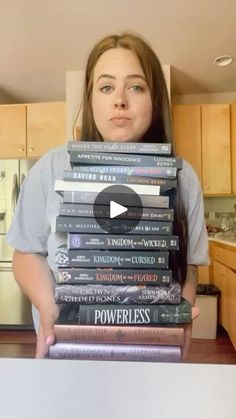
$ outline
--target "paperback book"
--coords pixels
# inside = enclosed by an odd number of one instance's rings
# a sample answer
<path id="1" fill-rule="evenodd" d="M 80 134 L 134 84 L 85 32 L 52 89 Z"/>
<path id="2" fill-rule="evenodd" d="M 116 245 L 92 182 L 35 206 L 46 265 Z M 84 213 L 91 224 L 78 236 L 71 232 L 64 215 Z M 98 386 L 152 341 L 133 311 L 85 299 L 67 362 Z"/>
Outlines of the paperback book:
<path id="1" fill-rule="evenodd" d="M 111 186 L 113 184 L 106 182 L 88 182 L 86 181 L 82 182 L 78 182 L 62 180 L 55 180 L 55 185 L 54 189 L 56 192 L 65 191 L 93 192 L 100 193 L 106 188 Z M 135 193 L 139 194 L 150 195 L 160 195 L 160 191 L 165 192 L 171 188 L 167 187 L 158 185 L 153 185 L 131 184 L 122 184 L 123 186 L 127 186 L 132 189 Z"/>
<path id="2" fill-rule="evenodd" d="M 111 175 L 128 175 L 137 176 L 154 177 L 172 179 L 176 178 L 177 172 L 177 167 L 161 167 L 155 166 L 151 167 L 131 166 L 120 166 L 98 165 L 74 165 L 72 170 L 82 173 L 95 173 Z"/>
<path id="3" fill-rule="evenodd" d="M 55 302 L 59 304 L 64 303 L 95 304 L 115 304 L 113 303 L 122 304 L 179 304 L 181 300 L 181 287 L 179 283 L 174 282 L 168 286 L 161 287 L 148 285 L 139 286 L 133 285 L 134 286 L 124 285 L 68 285 L 70 284 L 62 285 L 55 285 Z"/>
<path id="4" fill-rule="evenodd" d="M 56 190 L 57 193 L 63 197 L 63 202 L 66 203 L 94 204 L 96 199 L 98 196 L 99 192 L 88 192 L 90 191 L 84 192 L 77 191 L 71 190 L 73 191 Z M 155 195 L 147 195 L 139 194 L 140 199 L 143 207 L 162 208 L 169 208 L 169 196 Z M 133 198 L 130 194 L 126 194 L 126 204 L 130 207 L 134 207 L 135 205 Z M 116 202 L 119 198 L 119 194 L 114 193 L 110 195 L 110 199 Z"/>
<path id="5" fill-rule="evenodd" d="M 171 143 L 151 143 L 145 142 L 146 143 L 137 142 L 139 143 L 127 142 L 119 142 L 107 141 L 103 142 L 93 141 L 88 141 L 84 140 L 82 141 L 69 141 L 67 144 L 67 149 L 69 152 L 74 151 L 84 151 L 88 152 L 92 151 L 97 152 L 120 153 L 146 154 L 150 154 L 157 155 L 155 154 L 166 155 L 171 155 Z"/>
<path id="6" fill-rule="evenodd" d="M 111 174 L 89 173 L 85 173 L 74 170 L 64 170 L 63 180 L 68 181 L 83 182 L 87 182 L 90 184 L 96 183 L 94 184 L 104 183 L 108 184 L 139 185 L 157 185 L 161 187 L 161 190 L 166 190 L 176 188 L 177 184 L 176 179 L 170 179 L 140 176 L 129 175 L 117 174 Z"/>
<path id="7" fill-rule="evenodd" d="M 72 167 L 76 164 L 88 164 L 92 165 L 96 164 L 103 165 L 113 165 L 136 166 L 144 166 L 170 167 L 174 167 L 178 169 L 182 169 L 182 159 L 178 157 L 169 157 L 154 155 L 127 154 L 115 153 L 109 153 L 78 151 L 69 151 L 70 160 Z"/>
<path id="8" fill-rule="evenodd" d="M 54 327 L 54 331 L 57 342 L 61 342 L 100 343 L 112 343 L 148 345 L 177 345 L 182 346 L 184 342 L 184 328 L 176 326 L 175 327 L 155 326 L 156 327 L 148 326 L 111 326 L 77 325 L 77 319 L 72 316 L 70 318 L 60 315 Z"/>
<path id="9" fill-rule="evenodd" d="M 79 268 L 59 268 L 54 274 L 56 283 L 61 284 L 90 284 L 131 285 L 154 285 L 167 286 L 171 284 L 172 280 L 172 271 L 167 269 L 163 270 L 155 269 L 124 269 L 108 268 L 110 269 L 100 268 L 85 269 Z"/>
<path id="10" fill-rule="evenodd" d="M 186 300 L 183 297 L 180 304 L 159 304 L 151 305 L 135 304 L 131 305 L 119 304 L 99 304 L 95 305 L 91 304 L 81 304 L 67 303 L 62 306 L 61 315 L 68 318 L 72 315 L 74 319 L 77 318 L 77 324 L 86 325 L 139 325 L 137 326 L 146 325 L 175 325 L 191 323 L 192 315 L 191 304 Z"/>
<path id="11" fill-rule="evenodd" d="M 59 215 L 73 216 L 80 217 L 93 217 L 95 216 L 94 212 L 96 212 L 96 218 L 103 218 L 110 217 L 110 205 L 105 205 L 79 204 L 65 203 L 61 203 L 59 207 Z M 129 207 L 126 212 L 120 214 L 115 218 L 132 219 L 140 219 L 140 213 L 142 212 L 141 220 L 149 220 L 170 221 L 174 220 L 174 209 L 152 208 L 142 207 L 142 211 L 140 211 L 140 207 Z"/>
<path id="12" fill-rule="evenodd" d="M 90 234 L 68 233 L 67 238 L 67 248 L 70 249 L 114 249 L 114 250 L 121 249 L 125 249 L 130 250 L 134 249 L 145 250 L 178 250 L 179 246 L 178 236 L 171 235 L 167 236 L 141 235 L 131 235 Z"/>
<path id="13" fill-rule="evenodd" d="M 113 250 L 68 250 L 67 247 L 62 245 L 57 248 L 55 257 L 55 261 L 59 267 L 93 267 L 110 268 L 114 267 L 119 268 L 157 268 L 162 269 L 168 267 L 169 252 L 165 251 L 129 251 L 129 252 L 121 250 L 117 251 Z"/>
<path id="14" fill-rule="evenodd" d="M 130 226 L 133 226 L 133 221 L 131 220 L 116 219 L 104 218 L 99 218 L 99 225 L 95 218 L 84 217 L 62 216 L 57 216 L 56 219 L 55 228 L 57 232 L 80 233 L 94 233 L 107 234 L 108 229 L 111 233 L 118 234 L 125 232 L 128 234 L 141 234 L 154 235 L 158 234 L 163 235 L 172 235 L 173 223 L 169 221 L 141 221 L 129 231 Z"/>
<path id="15" fill-rule="evenodd" d="M 65 359 L 88 360 L 118 361 L 160 362 L 179 362 L 181 358 L 181 349 L 179 346 L 137 345 L 122 345 L 118 344 L 114 345 L 110 344 L 93 344 L 91 343 L 87 344 L 68 342 L 61 342 L 50 346 L 49 353 L 49 358 L 54 359 Z"/>

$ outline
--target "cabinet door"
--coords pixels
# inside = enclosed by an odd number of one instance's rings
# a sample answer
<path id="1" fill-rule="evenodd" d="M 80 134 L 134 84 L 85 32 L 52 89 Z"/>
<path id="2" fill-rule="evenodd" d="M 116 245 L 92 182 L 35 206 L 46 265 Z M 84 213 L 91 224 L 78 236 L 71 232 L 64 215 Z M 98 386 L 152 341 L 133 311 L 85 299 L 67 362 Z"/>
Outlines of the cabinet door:
<path id="1" fill-rule="evenodd" d="M 202 175 L 201 152 L 201 110 L 200 105 L 174 105 L 173 108 L 173 125 L 175 144 L 176 154 L 186 160 L 190 163 L 197 173 L 201 182 Z"/>
<path id="2" fill-rule="evenodd" d="M 229 268 L 228 269 L 228 333 L 233 344 L 236 351 L 236 272 L 235 272 Z"/>
<path id="3" fill-rule="evenodd" d="M 235 194 L 236 194 L 236 103 L 233 103 L 231 106 L 231 157 L 232 177 L 232 193 Z"/>
<path id="4" fill-rule="evenodd" d="M 212 265 L 213 271 L 213 284 L 219 288 L 221 292 L 221 294 L 219 300 L 219 322 L 227 331 L 228 333 L 229 329 L 228 310 L 228 272 L 229 268 L 228 268 L 222 264 L 214 260 Z"/>
<path id="5" fill-rule="evenodd" d="M 231 194 L 231 166 L 230 143 L 230 109 L 229 105 L 217 105 L 202 105 L 202 170 L 203 190 L 204 194 Z"/>
<path id="6" fill-rule="evenodd" d="M 66 142 L 65 125 L 65 121 L 66 117 L 65 112 L 65 102 L 53 102 L 49 103 L 27 104 L 27 156 L 29 157 L 36 158 L 41 156 L 51 148 L 64 144 Z"/>
<path id="7" fill-rule="evenodd" d="M 0 158 L 22 158 L 26 156 L 26 105 L 0 105 Z"/>

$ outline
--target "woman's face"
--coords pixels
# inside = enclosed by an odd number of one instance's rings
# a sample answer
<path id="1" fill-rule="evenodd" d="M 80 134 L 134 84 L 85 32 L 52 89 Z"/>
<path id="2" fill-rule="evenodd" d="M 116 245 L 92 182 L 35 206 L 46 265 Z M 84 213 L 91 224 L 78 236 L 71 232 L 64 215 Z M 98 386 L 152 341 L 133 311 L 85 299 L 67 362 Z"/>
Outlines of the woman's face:
<path id="1" fill-rule="evenodd" d="M 107 51 L 100 57 L 95 66 L 93 78 L 92 105 L 93 114 L 96 126 L 101 135 L 105 141 L 116 141 L 137 142 L 144 136 L 151 124 L 152 118 L 152 104 L 150 92 L 141 66 L 137 57 L 132 51 L 122 48 L 115 48 Z"/>

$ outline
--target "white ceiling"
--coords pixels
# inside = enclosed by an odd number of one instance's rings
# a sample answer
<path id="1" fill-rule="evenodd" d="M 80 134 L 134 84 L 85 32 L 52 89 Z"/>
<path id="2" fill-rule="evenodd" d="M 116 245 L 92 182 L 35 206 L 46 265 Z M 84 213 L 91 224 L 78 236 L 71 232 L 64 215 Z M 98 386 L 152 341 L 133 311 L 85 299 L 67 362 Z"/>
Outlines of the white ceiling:
<path id="1" fill-rule="evenodd" d="M 65 71 L 83 69 L 87 55 L 94 43 L 107 34 L 116 33 L 127 30 L 139 33 L 149 41 L 158 55 L 162 64 L 170 64 L 172 69 L 172 93 L 177 94 L 236 92 L 236 0 L 0 0 L 0 103 L 10 103 L 48 101 L 65 99 Z M 221 68 L 212 65 L 214 57 L 228 53 L 234 57 L 234 61 L 229 67 Z"/>

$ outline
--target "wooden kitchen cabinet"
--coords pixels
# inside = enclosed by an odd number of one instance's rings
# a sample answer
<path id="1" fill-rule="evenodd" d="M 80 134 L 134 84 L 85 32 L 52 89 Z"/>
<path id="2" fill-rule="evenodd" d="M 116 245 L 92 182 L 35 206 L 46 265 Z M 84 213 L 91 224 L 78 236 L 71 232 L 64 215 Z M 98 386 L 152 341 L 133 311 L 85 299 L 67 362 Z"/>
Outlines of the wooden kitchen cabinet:
<path id="1" fill-rule="evenodd" d="M 51 148 L 64 144 L 66 142 L 65 123 L 65 119 L 66 115 L 64 102 L 51 102 L 47 103 L 27 104 L 27 157 L 38 158 Z"/>
<path id="2" fill-rule="evenodd" d="M 201 147 L 201 109 L 200 105 L 179 105 L 177 106 L 173 106 L 173 123 L 175 143 L 175 151 L 177 155 L 182 157 L 190 163 L 195 170 L 201 182 L 202 178 L 202 170 Z"/>
<path id="3" fill-rule="evenodd" d="M 221 325 L 228 331 L 228 324 L 229 326 L 228 319 L 228 282 L 227 284 L 228 278 L 228 268 L 222 264 L 214 260 L 212 264 L 213 270 L 213 284 L 217 287 L 218 287 L 221 293 L 219 300 L 219 308 L 218 312 L 219 316 L 218 320 Z"/>
<path id="4" fill-rule="evenodd" d="M 17 105 L 0 105 L 0 158 L 38 158 L 51 148 L 66 143 L 65 124 L 65 102 L 50 102 L 46 103 L 37 103 Z"/>
<path id="5" fill-rule="evenodd" d="M 212 282 L 220 289 L 221 293 L 219 301 L 219 321 L 226 330 L 227 331 L 236 351 L 236 247 L 235 247 L 214 242 L 213 246 L 212 257 Z"/>
<path id="6" fill-rule="evenodd" d="M 202 115 L 202 170 L 203 192 L 205 194 L 231 194 L 231 158 L 230 135 L 230 105 L 213 105 L 202 105 L 201 109 Z"/>
<path id="7" fill-rule="evenodd" d="M 26 157 L 26 105 L 0 105 L 0 158 L 22 158 Z"/>
<path id="8" fill-rule="evenodd" d="M 232 177 L 232 193 L 235 194 L 236 194 L 236 102 L 231 105 L 231 157 Z"/>
<path id="9" fill-rule="evenodd" d="M 196 171 L 202 184 L 203 192 L 205 195 L 232 194 L 231 177 L 231 160 L 230 127 L 230 105 L 226 104 L 212 104 L 210 105 L 177 105 L 173 106 L 173 125 L 176 148 L 176 153 L 188 161 Z"/>

